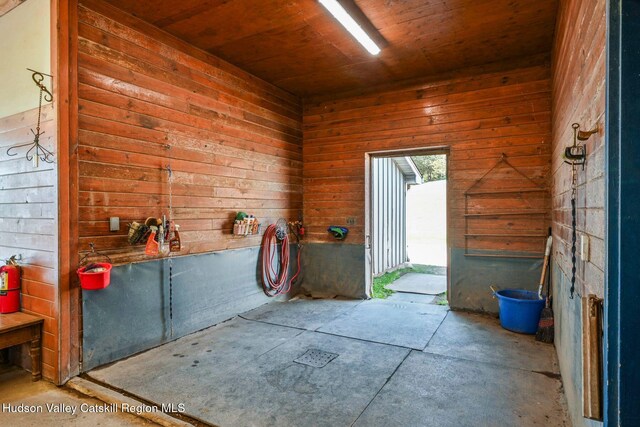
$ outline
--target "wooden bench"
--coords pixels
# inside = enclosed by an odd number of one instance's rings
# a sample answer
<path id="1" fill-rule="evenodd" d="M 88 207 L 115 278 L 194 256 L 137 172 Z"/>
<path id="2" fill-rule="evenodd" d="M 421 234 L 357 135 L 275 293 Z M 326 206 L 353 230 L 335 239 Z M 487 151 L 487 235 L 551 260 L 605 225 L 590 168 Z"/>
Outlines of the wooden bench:
<path id="1" fill-rule="evenodd" d="M 30 343 L 30 353 L 32 364 L 32 378 L 34 382 L 41 378 L 41 330 L 43 322 L 43 318 L 20 312 L 14 313 L 0 314 L 0 350 L 25 343 Z"/>

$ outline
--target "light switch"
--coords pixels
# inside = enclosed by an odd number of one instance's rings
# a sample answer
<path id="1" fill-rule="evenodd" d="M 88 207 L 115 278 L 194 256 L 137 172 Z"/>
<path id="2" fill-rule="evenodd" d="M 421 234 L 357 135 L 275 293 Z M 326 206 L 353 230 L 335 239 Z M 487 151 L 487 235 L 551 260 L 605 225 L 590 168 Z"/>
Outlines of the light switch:
<path id="1" fill-rule="evenodd" d="M 580 247 L 580 256 L 582 260 L 583 261 L 588 262 L 589 260 L 589 236 L 585 234 L 581 234 Z"/>
<path id="2" fill-rule="evenodd" d="M 110 231 L 119 231 L 120 229 L 120 222 L 119 217 L 110 217 L 109 221 L 110 227 Z"/>

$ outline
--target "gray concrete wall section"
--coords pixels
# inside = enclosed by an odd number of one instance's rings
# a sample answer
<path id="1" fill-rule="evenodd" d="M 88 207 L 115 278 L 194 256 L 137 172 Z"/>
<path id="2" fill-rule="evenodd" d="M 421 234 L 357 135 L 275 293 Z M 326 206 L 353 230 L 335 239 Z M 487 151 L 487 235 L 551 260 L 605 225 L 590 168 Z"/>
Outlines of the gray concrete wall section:
<path id="1" fill-rule="evenodd" d="M 449 299 L 450 306 L 454 309 L 493 313 L 498 314 L 497 300 L 493 299 L 489 287 L 492 283 L 501 289 L 510 288 L 537 290 L 541 271 L 542 259 L 479 257 L 464 257 L 464 249 L 452 249 L 450 262 L 451 292 Z M 304 277 L 302 284 L 305 291 L 319 295 L 337 295 L 355 298 L 365 298 L 365 246 L 339 243 L 325 244 L 305 244 L 303 257 Z M 523 255 L 517 252 L 512 255 Z"/>
<path id="2" fill-rule="evenodd" d="M 537 291 L 541 273 L 542 259 L 483 257 L 466 257 L 463 249 L 451 248 L 450 269 L 451 291 L 448 296 L 451 308 L 455 310 L 466 310 L 493 313 L 498 314 L 498 302 L 493 297 L 488 286 L 493 285 L 499 289 L 513 288 Z M 487 255 L 495 253 L 487 251 Z M 516 252 L 511 255 L 521 255 Z"/>
<path id="3" fill-rule="evenodd" d="M 569 291 L 571 284 L 569 279 L 564 274 L 556 262 L 552 262 L 552 274 L 554 286 L 553 293 L 554 328 L 555 332 L 555 345 L 567 400 L 570 417 L 575 427 L 589 427 L 602 426 L 604 423 L 584 418 L 582 412 L 582 402 L 583 384 L 582 365 L 581 296 L 577 293 L 571 300 Z"/>
<path id="4" fill-rule="evenodd" d="M 336 243 L 312 243 L 304 245 L 303 254 L 303 267 L 304 275 L 302 286 L 304 290 L 315 295 L 337 295 L 354 298 L 366 298 L 365 283 L 365 252 L 364 245 L 358 244 Z"/>
<path id="5" fill-rule="evenodd" d="M 231 318 L 240 313 L 257 307 L 270 301 L 264 294 L 261 286 L 259 256 L 261 248 L 256 247 L 233 250 L 116 266 L 112 269 L 110 286 L 104 290 L 83 292 L 83 371 L 87 370 L 134 354 Z M 297 249 L 292 245 L 290 276 L 296 268 Z M 297 293 L 295 287 L 291 295 Z M 168 276 L 171 269 L 171 282 Z"/>

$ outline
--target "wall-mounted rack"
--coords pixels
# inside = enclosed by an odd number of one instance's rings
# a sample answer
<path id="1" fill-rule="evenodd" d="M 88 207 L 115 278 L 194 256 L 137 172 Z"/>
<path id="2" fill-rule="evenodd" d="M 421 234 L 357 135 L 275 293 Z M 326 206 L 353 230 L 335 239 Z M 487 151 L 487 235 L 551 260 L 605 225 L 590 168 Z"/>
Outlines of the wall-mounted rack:
<path id="1" fill-rule="evenodd" d="M 235 217 L 233 225 L 232 234 L 234 236 L 243 237 L 250 236 L 259 235 L 261 231 L 261 225 L 258 220 L 253 215 L 249 215 L 243 212 L 238 212 Z"/>
<path id="2" fill-rule="evenodd" d="M 498 162 L 473 184 L 465 193 L 465 231 L 464 235 L 465 247 L 465 256 L 470 257 L 493 258 L 529 258 L 533 259 L 543 257 L 542 253 L 509 254 L 491 253 L 497 251 L 497 241 L 501 239 L 507 242 L 527 248 L 536 245 L 536 241 L 544 242 L 548 235 L 543 230 L 547 229 L 548 211 L 540 208 L 547 206 L 548 192 L 547 188 L 537 183 L 515 167 L 507 160 L 507 156 L 503 153 Z M 515 188 L 482 188 L 483 181 L 493 172 L 502 165 L 516 172 L 516 176 L 522 177 L 523 186 Z M 540 193 L 543 199 L 536 205 L 532 204 L 524 197 L 525 193 L 530 196 L 535 193 Z M 510 227 L 504 228 L 498 227 L 490 222 L 503 219 L 508 220 L 512 223 Z M 513 252 L 530 252 L 528 250 Z M 513 222 L 518 224 L 515 228 Z"/>

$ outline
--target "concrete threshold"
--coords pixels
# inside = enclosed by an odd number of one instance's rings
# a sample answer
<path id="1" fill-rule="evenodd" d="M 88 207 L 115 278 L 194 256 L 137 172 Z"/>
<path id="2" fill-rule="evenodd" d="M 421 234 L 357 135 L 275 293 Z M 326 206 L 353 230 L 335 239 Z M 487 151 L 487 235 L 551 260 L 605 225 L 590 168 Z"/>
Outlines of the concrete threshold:
<path id="1" fill-rule="evenodd" d="M 67 382 L 65 386 L 78 392 L 86 396 L 95 398 L 109 404 L 115 405 L 119 412 L 123 412 L 121 408 L 129 408 L 126 412 L 165 427 L 179 427 L 208 426 L 211 424 L 206 424 L 195 420 L 188 422 L 164 412 L 155 404 L 133 398 L 113 389 L 104 386 L 95 382 L 79 377 L 74 377 Z M 155 410 L 146 410 L 153 407 L 158 408 Z M 180 416 L 183 418 L 189 418 L 185 416 Z"/>

